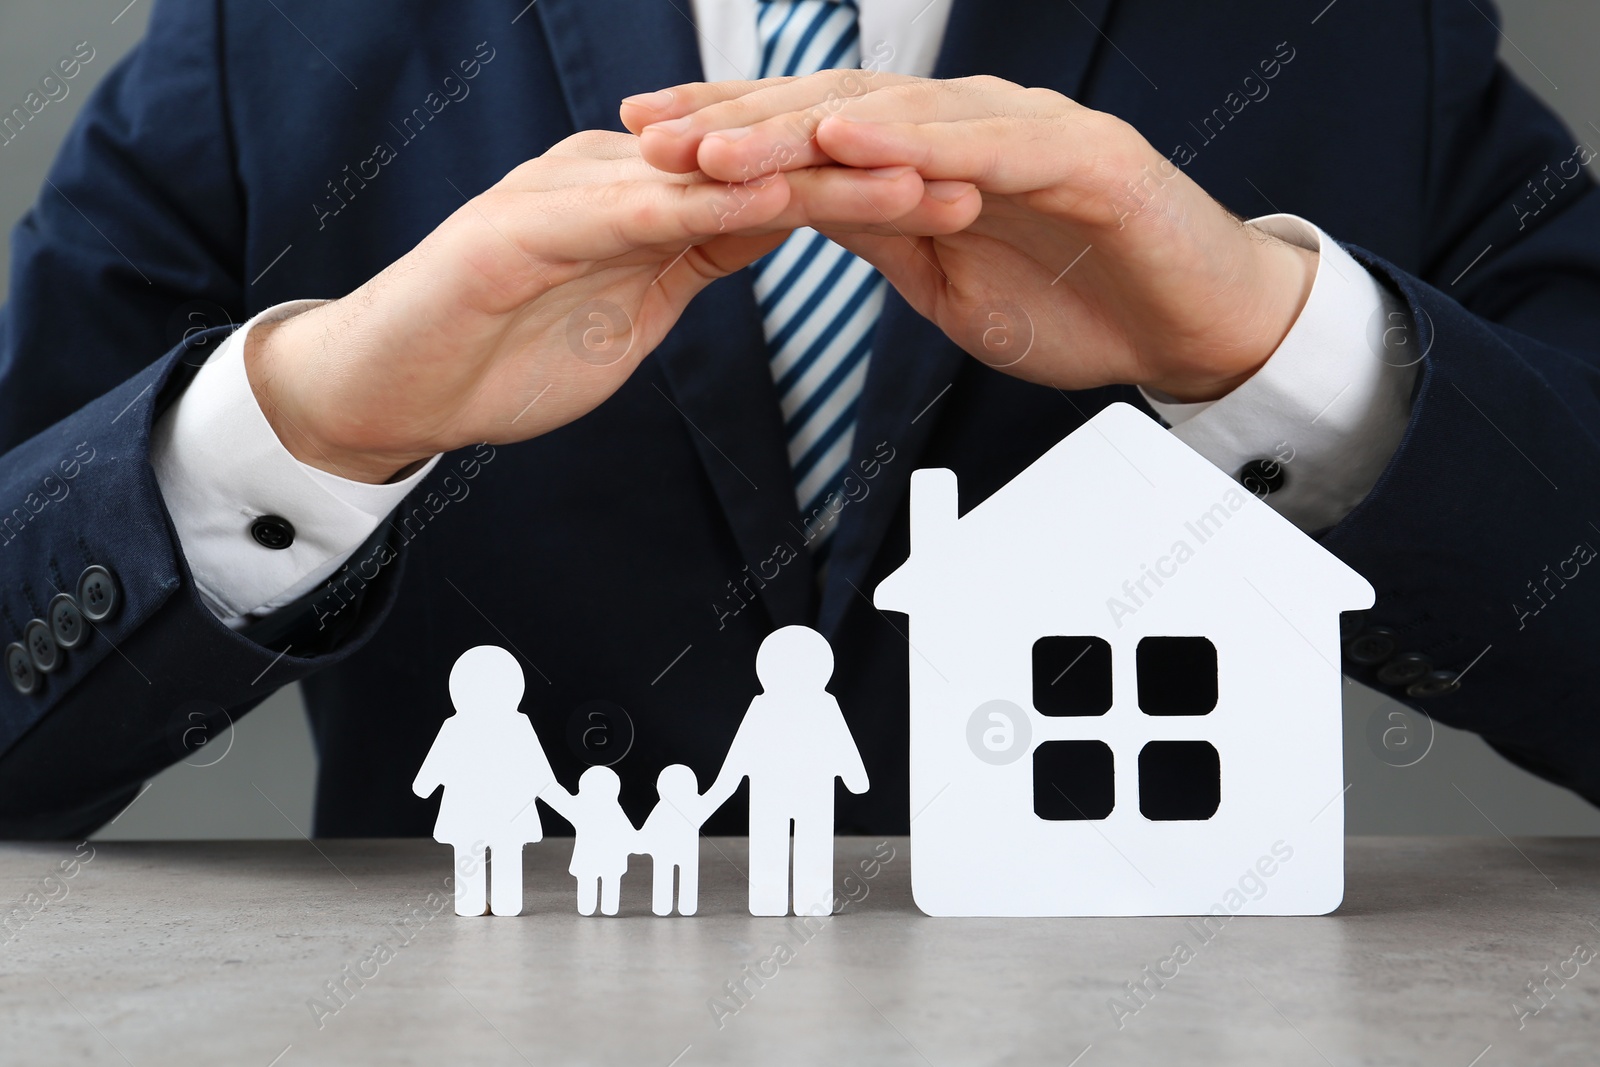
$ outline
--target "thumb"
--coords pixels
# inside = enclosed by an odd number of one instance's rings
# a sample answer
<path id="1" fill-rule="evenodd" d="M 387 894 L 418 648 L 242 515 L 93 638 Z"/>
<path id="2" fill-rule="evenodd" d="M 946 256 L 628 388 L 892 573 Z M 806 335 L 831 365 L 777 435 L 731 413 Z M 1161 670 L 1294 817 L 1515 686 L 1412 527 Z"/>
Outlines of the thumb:
<path id="1" fill-rule="evenodd" d="M 679 262 L 667 265 L 657 280 L 672 307 L 680 311 L 710 283 L 744 268 L 778 247 L 789 234 L 781 231 L 754 235 L 736 233 L 718 236 L 687 249 Z"/>
<path id="2" fill-rule="evenodd" d="M 949 283 L 938 267 L 937 251 L 933 239 L 925 236 L 886 236 L 862 232 L 822 230 L 829 239 L 870 264 L 881 273 L 889 284 L 895 288 L 911 307 L 924 317 L 932 319 L 939 296 Z"/>
<path id="3" fill-rule="evenodd" d="M 744 268 L 777 248 L 793 231 L 780 231 L 755 235 L 733 234 L 718 237 L 697 248 L 708 266 L 720 277 Z"/>

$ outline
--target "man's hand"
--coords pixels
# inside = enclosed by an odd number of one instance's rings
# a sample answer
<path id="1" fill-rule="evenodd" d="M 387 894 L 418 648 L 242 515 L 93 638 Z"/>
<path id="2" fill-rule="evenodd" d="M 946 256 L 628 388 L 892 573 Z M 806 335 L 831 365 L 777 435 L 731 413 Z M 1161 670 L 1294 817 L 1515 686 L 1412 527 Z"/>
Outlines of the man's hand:
<path id="1" fill-rule="evenodd" d="M 643 158 L 663 169 L 731 180 L 835 163 L 860 168 L 912 165 L 926 183 L 972 182 L 983 196 L 981 214 L 967 230 L 916 237 L 885 225 L 849 232 L 818 228 L 878 268 L 909 302 L 971 354 L 1018 377 L 1067 389 L 1133 382 L 1188 401 L 1218 398 L 1252 375 L 1280 344 L 1300 312 L 1315 277 L 1316 256 L 1249 227 L 1220 206 L 1127 124 L 1046 89 L 1028 89 L 992 76 L 940 81 L 850 70 L 759 82 L 690 84 L 624 102 L 622 120 L 640 135 Z"/>
<path id="2" fill-rule="evenodd" d="M 923 182 L 908 166 L 881 171 L 825 167 L 727 184 L 696 175 L 663 174 L 640 159 L 636 137 L 589 131 L 566 139 L 463 206 L 406 255 L 345 298 L 251 332 L 245 354 L 248 377 L 266 416 L 289 451 L 305 463 L 354 480 L 381 482 L 433 454 L 481 441 L 504 443 L 529 438 L 576 420 L 611 395 L 667 333 L 691 298 L 712 281 L 741 268 L 772 249 L 797 225 L 852 226 L 892 219 L 912 233 L 961 228 L 976 213 L 924 195 Z"/>

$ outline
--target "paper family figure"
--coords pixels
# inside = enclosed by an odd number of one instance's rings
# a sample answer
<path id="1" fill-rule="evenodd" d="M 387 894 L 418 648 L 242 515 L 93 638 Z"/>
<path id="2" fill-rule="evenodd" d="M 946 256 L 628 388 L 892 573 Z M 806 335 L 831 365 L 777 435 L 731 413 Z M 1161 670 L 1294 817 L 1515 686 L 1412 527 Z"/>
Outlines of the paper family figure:
<path id="1" fill-rule="evenodd" d="M 510 653 L 496 646 L 477 646 L 457 659 L 449 679 L 449 691 L 456 713 L 445 720 L 413 784 L 414 793 L 425 798 L 443 785 L 444 794 L 435 828 L 435 840 L 454 846 L 456 914 L 482 915 L 488 904 L 495 915 L 519 915 L 523 898 L 522 851 L 524 844 L 541 841 L 542 829 L 534 798 L 556 780 L 530 720 L 518 711 L 525 683 L 521 667 Z M 485 850 L 492 870 L 492 887 L 488 885 Z"/>
<path id="2" fill-rule="evenodd" d="M 569 872 L 578 880 L 577 901 L 579 912 L 586 916 L 595 914 L 597 889 L 601 913 L 614 916 L 619 910 L 621 880 L 626 871 L 630 854 L 646 854 L 652 858 L 652 910 L 658 915 L 672 914 L 675 871 L 678 877 L 678 909 L 682 915 L 693 915 L 697 907 L 699 830 L 709 812 L 700 796 L 693 771 L 685 765 L 670 765 L 658 776 L 659 801 L 640 830 L 635 830 L 619 803 L 620 779 L 610 767 L 590 767 L 580 778 L 577 795 L 554 783 L 539 795 L 574 825 L 575 839 Z"/>
<path id="3" fill-rule="evenodd" d="M 702 796 L 690 767 L 671 764 L 657 776 L 658 803 L 637 831 L 619 803 L 621 779 L 609 766 L 590 767 L 580 778 L 576 794 L 558 784 L 530 721 L 517 710 L 526 685 L 520 666 L 510 652 L 495 646 L 478 646 L 461 655 L 451 671 L 449 690 L 457 712 L 442 725 L 412 788 L 424 798 L 445 787 L 434 838 L 455 849 L 457 914 L 516 915 L 522 908 L 522 847 L 543 837 L 535 799 L 542 799 L 574 825 L 575 837 L 569 871 L 577 881 L 577 907 L 582 915 L 618 914 L 621 882 L 633 853 L 652 857 L 652 909 L 658 916 L 672 913 L 676 873 L 678 912 L 692 916 L 698 908 L 699 827 L 748 778 L 750 782 L 750 911 L 758 915 L 784 915 L 790 907 L 790 828 L 793 824 L 793 901 L 796 914 L 831 913 L 835 777 L 857 794 L 868 789 L 868 775 L 836 699 L 825 689 L 833 670 L 832 650 L 823 636 L 803 626 L 787 626 L 768 636 L 758 652 L 756 668 L 764 690 L 750 703 L 714 785 Z"/>
<path id="4" fill-rule="evenodd" d="M 663 769 L 657 779 L 658 801 L 638 834 L 635 851 L 650 856 L 652 861 L 652 911 L 661 916 L 672 914 L 674 899 L 674 872 L 677 876 L 677 911 L 684 916 L 693 915 L 697 911 L 699 844 L 700 828 L 710 811 L 699 792 L 697 780 L 692 768 L 675 763 Z"/>
<path id="5" fill-rule="evenodd" d="M 851 792 L 861 794 L 869 788 L 868 775 L 837 701 L 825 688 L 833 673 L 833 653 L 825 637 L 808 627 L 793 625 L 777 629 L 764 640 L 758 652 L 756 670 L 764 691 L 753 699 L 737 731 L 720 773 L 704 799 L 709 812 L 721 806 L 744 778 L 749 778 L 749 907 L 752 915 L 787 915 L 790 904 L 790 826 L 793 822 L 793 901 L 795 914 L 829 914 L 833 908 L 834 780 L 839 777 Z"/>
<path id="6" fill-rule="evenodd" d="M 629 854 L 634 851 L 635 829 L 620 804 L 620 779 L 614 770 L 606 766 L 592 766 L 581 775 L 577 794 L 568 793 L 559 783 L 552 783 L 539 795 L 574 826 L 575 836 L 569 871 L 577 880 L 577 908 L 585 917 L 595 913 L 597 897 L 602 913 L 614 916 L 619 910 L 621 880 L 628 866 Z"/>
<path id="7" fill-rule="evenodd" d="M 610 767 L 590 767 L 581 777 L 577 795 L 554 783 L 539 795 L 574 825 L 575 839 L 570 872 L 578 881 L 578 911 L 585 916 L 595 914 L 597 887 L 601 912 L 613 916 L 619 909 L 621 880 L 627 869 L 630 854 L 648 854 L 652 860 L 652 909 L 656 915 L 670 915 L 674 905 L 674 873 L 677 877 L 677 903 L 680 914 L 693 915 L 697 909 L 699 830 L 711 810 L 699 793 L 696 779 L 691 768 L 677 763 L 663 769 L 658 778 L 659 801 L 641 828 L 636 831 L 619 805 L 620 779 Z"/>
<path id="8" fill-rule="evenodd" d="M 875 589 L 875 604 L 910 616 L 910 803 L 913 894 L 922 911 L 939 915 L 1319 914 L 1335 909 L 1343 896 L 1343 781 L 1339 612 L 1371 606 L 1372 586 L 1266 504 L 1135 408 L 1114 403 L 985 500 L 960 516 L 954 472 L 920 469 L 911 480 L 911 557 Z"/>
<path id="9" fill-rule="evenodd" d="M 1371 606 L 1372 586 L 1267 505 L 1138 410 L 1113 403 L 963 516 L 954 473 L 918 470 L 911 481 L 911 557 L 875 589 L 876 606 L 910 614 L 911 883 L 918 906 L 932 915 L 1326 914 L 1343 896 L 1343 788 L 1339 612 Z M 857 794 L 868 789 L 867 773 L 829 684 L 833 651 L 815 630 L 789 625 L 767 636 L 756 657 L 762 691 L 750 704 L 715 782 L 703 797 L 689 768 L 670 766 L 658 778 L 659 803 L 639 831 L 618 805 L 619 779 L 608 767 L 586 770 L 575 795 L 557 785 L 529 721 L 517 712 L 524 679 L 511 654 L 486 645 L 463 654 L 449 680 L 457 714 L 445 722 L 414 786 L 420 796 L 446 786 L 435 837 L 457 849 L 457 913 L 482 914 L 487 894 L 481 865 L 487 850 L 495 914 L 521 910 L 521 846 L 541 839 L 535 794 L 572 821 L 579 910 L 615 914 L 630 853 L 652 856 L 654 912 L 670 914 L 676 873 L 680 913 L 697 909 L 699 826 L 749 778 L 750 912 L 778 916 L 789 911 L 791 825 L 795 913 L 831 911 L 835 778 Z"/>

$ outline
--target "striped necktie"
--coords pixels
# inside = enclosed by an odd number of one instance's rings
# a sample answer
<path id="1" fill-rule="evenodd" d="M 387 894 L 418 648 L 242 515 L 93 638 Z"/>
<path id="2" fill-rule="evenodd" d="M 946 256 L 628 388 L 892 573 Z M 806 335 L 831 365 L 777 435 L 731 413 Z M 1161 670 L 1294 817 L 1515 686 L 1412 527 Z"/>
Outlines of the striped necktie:
<path id="1" fill-rule="evenodd" d="M 787 435 L 787 447 L 807 543 L 819 560 L 825 556 L 840 506 L 828 507 L 830 494 L 837 494 L 850 460 L 861 393 L 866 376 L 873 332 L 884 300 L 884 279 L 874 268 L 810 228 L 795 230 L 777 249 L 750 267 Z M 830 68 L 857 67 L 861 56 L 854 0 L 760 0 L 758 31 L 762 57 L 758 77 L 803 75 Z"/>

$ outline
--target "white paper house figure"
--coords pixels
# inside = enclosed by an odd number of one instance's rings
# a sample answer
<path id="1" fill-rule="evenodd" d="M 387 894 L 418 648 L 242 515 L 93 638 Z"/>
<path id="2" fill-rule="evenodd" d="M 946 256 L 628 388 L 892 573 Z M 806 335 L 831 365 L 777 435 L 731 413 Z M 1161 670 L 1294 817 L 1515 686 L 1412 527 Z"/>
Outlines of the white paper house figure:
<path id="1" fill-rule="evenodd" d="M 1339 612 L 1371 606 L 1375 594 L 1366 580 L 1139 410 L 1114 403 L 987 499 L 959 516 L 956 476 L 946 469 L 918 470 L 911 481 L 911 557 L 874 591 L 877 607 L 909 613 L 911 864 L 915 901 L 932 915 L 1324 914 L 1338 907 L 1343 895 L 1343 788 Z"/>

